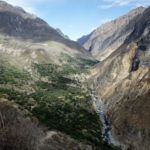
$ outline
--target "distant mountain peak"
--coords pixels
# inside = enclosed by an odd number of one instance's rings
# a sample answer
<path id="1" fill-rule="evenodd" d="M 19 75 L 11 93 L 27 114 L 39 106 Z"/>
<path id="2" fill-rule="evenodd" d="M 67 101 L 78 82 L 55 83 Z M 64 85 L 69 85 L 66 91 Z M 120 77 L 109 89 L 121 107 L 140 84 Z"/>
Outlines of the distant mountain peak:
<path id="1" fill-rule="evenodd" d="M 101 26 L 94 30 L 93 32 L 86 36 L 84 36 L 79 39 L 78 38 L 78 43 L 83 46 L 85 46 L 83 47 L 92 53 L 92 54 L 96 59 L 103 60 L 108 57 L 111 53 L 121 46 L 129 35 L 133 32 L 135 24 L 135 18 L 142 14 L 146 9 L 146 8 L 141 6 L 130 11 L 126 14 L 114 20 L 113 20 L 101 25 Z"/>

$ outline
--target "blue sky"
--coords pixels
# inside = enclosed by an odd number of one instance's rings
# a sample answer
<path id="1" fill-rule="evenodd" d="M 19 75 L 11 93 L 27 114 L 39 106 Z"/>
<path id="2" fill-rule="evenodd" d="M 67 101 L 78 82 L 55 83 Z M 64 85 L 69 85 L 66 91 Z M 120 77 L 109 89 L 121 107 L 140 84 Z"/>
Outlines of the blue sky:
<path id="1" fill-rule="evenodd" d="M 38 16 L 42 18 L 49 23 L 52 27 L 56 28 L 60 28 L 64 34 L 68 35 L 71 39 L 75 40 L 83 35 L 85 35 L 89 33 L 94 29 L 102 24 L 126 13 L 130 10 L 139 6 L 149 6 L 150 4 L 150 0 L 3 0 L 10 3 L 16 6 L 20 6 L 24 8 L 25 10 Z"/>

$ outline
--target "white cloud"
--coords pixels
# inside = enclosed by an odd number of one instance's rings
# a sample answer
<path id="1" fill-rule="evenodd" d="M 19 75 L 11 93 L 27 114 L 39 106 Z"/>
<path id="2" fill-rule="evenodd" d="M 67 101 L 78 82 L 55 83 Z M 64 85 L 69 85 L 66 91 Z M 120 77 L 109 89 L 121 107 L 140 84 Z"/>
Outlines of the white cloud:
<path id="1" fill-rule="evenodd" d="M 137 6 L 146 6 L 150 5 L 150 0 L 103 0 L 104 4 L 103 5 L 99 5 L 98 8 L 104 9 L 108 9 L 114 7 L 123 6 L 132 5 L 136 7 Z"/>
<path id="2" fill-rule="evenodd" d="M 15 6 L 19 6 L 23 8 L 27 11 L 31 13 L 37 14 L 39 12 L 36 10 L 36 6 L 39 5 L 43 5 L 47 6 L 45 5 L 56 4 L 60 4 L 65 2 L 67 0 L 3 0 Z"/>
<path id="3" fill-rule="evenodd" d="M 98 8 L 105 9 L 111 8 L 112 7 L 111 3 L 110 5 L 108 4 L 106 5 L 98 5 Z"/>
<path id="4" fill-rule="evenodd" d="M 130 4 L 132 2 L 137 1 L 135 0 L 102 0 L 107 3 L 112 3 L 110 4 L 115 6 L 116 5 L 122 6 Z"/>
<path id="5" fill-rule="evenodd" d="M 35 0 L 31 0 L 29 3 L 29 0 L 24 1 L 26 0 L 4 0 L 10 4 L 12 4 L 12 5 L 21 7 L 27 11 L 31 13 L 36 13 L 36 9 L 34 7 L 33 1 Z"/>
<path id="6" fill-rule="evenodd" d="M 108 22 L 112 20 L 111 18 L 106 18 L 101 20 L 101 24 L 107 23 Z"/>
<path id="7" fill-rule="evenodd" d="M 37 13 L 37 10 L 35 8 L 31 7 L 27 7 L 29 6 L 23 8 L 25 9 L 25 10 L 30 13 L 35 14 Z"/>
<path id="8" fill-rule="evenodd" d="M 137 3 L 136 2 L 135 7 L 139 7 L 142 6 L 146 7 L 150 6 L 150 2 L 148 3 L 149 2 L 139 3 L 141 2 Z"/>
<path id="9" fill-rule="evenodd" d="M 100 8 L 105 9 L 106 9 L 117 6 L 125 6 L 129 4 L 134 1 L 136 0 L 103 0 L 106 4 L 105 5 L 101 5 Z"/>
<path id="10" fill-rule="evenodd" d="M 20 5 L 34 5 L 35 3 L 35 5 L 40 3 L 51 2 L 56 1 L 54 0 L 3 0 L 11 4 L 19 6 Z M 57 1 L 59 0 L 55 0 Z"/>

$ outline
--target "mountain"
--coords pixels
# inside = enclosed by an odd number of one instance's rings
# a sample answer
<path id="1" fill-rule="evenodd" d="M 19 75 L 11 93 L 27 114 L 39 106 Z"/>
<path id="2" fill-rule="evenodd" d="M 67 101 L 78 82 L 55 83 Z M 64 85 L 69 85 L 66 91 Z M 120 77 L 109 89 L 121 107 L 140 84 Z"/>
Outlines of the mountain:
<path id="1" fill-rule="evenodd" d="M 103 141 L 101 133 L 102 131 L 102 124 L 92 105 L 91 93 L 89 88 L 87 86 L 86 80 L 91 67 L 98 63 L 85 49 L 75 42 L 65 38 L 56 30 L 48 25 L 46 22 L 39 18 L 26 12 L 21 8 L 13 6 L 0 0 L 0 81 L 0 150 L 48 150 L 79 149 L 83 150 L 102 149 L 106 150 L 111 149 L 118 149 Z"/>
<path id="2" fill-rule="evenodd" d="M 66 35 L 58 28 L 56 28 L 57 32 L 63 37 L 67 39 L 71 39 Z"/>
<path id="3" fill-rule="evenodd" d="M 110 54 L 121 46 L 134 30 L 135 23 L 136 17 L 137 17 L 144 12 L 145 8 L 144 7 L 140 7 L 131 11 L 127 14 L 107 23 L 106 23 L 99 27 L 91 33 L 89 35 L 81 37 L 82 38 L 78 39 L 78 43 L 81 45 L 86 49 L 91 52 L 92 55 L 97 59 L 102 61 L 103 60 L 109 56 Z"/>
<path id="4" fill-rule="evenodd" d="M 0 23 L 0 33 L 6 35 L 20 39 L 29 39 L 35 42 L 54 41 L 59 42 L 68 46 L 68 47 L 84 51 L 85 50 L 76 43 L 63 37 L 59 32 L 50 26 L 43 20 L 40 18 L 26 12 L 21 8 L 19 7 L 14 7 L 7 3 L 3 1 L 0 1 L 0 20 L 2 20 Z"/>
<path id="5" fill-rule="evenodd" d="M 90 84 L 93 83 L 98 93 L 98 95 L 105 105 L 105 109 L 107 117 L 110 123 L 110 128 L 109 129 L 111 133 L 111 142 L 117 145 L 120 145 L 123 150 L 129 149 L 138 150 L 149 150 L 150 148 L 149 142 L 150 140 L 150 97 L 150 49 L 150 6 L 142 13 L 129 22 L 134 22 L 134 26 L 132 26 L 132 31 L 126 39 L 122 45 L 121 45 L 114 51 L 104 60 L 99 63 L 91 70 L 92 74 L 90 80 Z"/>
<path id="6" fill-rule="evenodd" d="M 29 14 L 21 8 L 13 6 L 0 0 L 0 102 L 0 150 L 60 150 L 70 150 L 74 149 L 89 150 L 149 150 L 150 132 L 150 100 L 149 102 L 150 91 L 150 8 L 146 8 L 140 7 L 130 12 L 126 15 L 104 25 L 79 41 L 86 47 L 84 48 L 77 43 L 66 38 L 62 32 L 50 26 L 42 19 L 34 15 Z M 94 58 L 90 55 L 90 51 L 93 54 Z"/>
<path id="7" fill-rule="evenodd" d="M 64 35 L 53 28 L 47 24 L 44 20 L 26 12 L 21 8 L 19 7 L 15 7 L 3 1 L 0 1 L 0 33 L 2 52 L 4 51 L 11 54 L 15 57 L 16 57 L 14 61 L 18 61 L 17 59 L 21 59 L 19 65 L 23 64 L 25 65 L 21 67 L 27 67 L 24 63 L 25 56 L 27 56 L 29 60 L 27 61 L 26 59 L 26 62 L 30 62 L 30 61 L 34 62 L 41 61 L 42 57 L 37 58 L 37 56 L 36 56 L 29 58 L 29 56 L 23 54 L 25 53 L 30 55 L 32 53 L 37 53 L 31 55 L 42 55 L 46 58 L 47 56 L 47 62 L 49 58 L 49 61 L 54 61 L 61 64 L 62 60 L 58 61 L 59 59 L 56 60 L 56 57 L 62 53 L 67 53 L 73 55 L 73 56 L 78 55 L 85 58 L 92 58 L 89 53 L 85 52 L 84 48 L 78 45 L 77 43 L 66 38 L 64 38 Z M 10 48 L 12 49 L 11 52 L 10 52 Z M 32 49 L 31 51 L 29 50 Z M 37 51 L 34 50 L 36 49 Z M 18 58 L 17 57 L 18 54 Z"/>

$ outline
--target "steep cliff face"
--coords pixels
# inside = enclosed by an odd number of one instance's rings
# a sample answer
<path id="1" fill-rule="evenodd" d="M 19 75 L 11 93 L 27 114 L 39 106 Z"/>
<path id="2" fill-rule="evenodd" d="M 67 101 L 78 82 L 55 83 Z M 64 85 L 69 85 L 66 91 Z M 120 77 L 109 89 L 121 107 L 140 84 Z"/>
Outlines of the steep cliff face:
<path id="1" fill-rule="evenodd" d="M 95 82 L 97 86 L 97 90 L 102 99 L 107 107 L 107 114 L 110 119 L 112 126 L 112 133 L 117 140 L 122 144 L 123 149 L 144 150 L 149 150 L 150 148 L 149 144 L 150 138 L 150 85 L 150 8 L 147 8 L 136 20 L 136 24 L 132 33 L 123 45 L 121 46 L 106 59 L 96 66 L 93 70 L 94 74 L 92 78 L 95 78 Z"/>
<path id="2" fill-rule="evenodd" d="M 135 23 L 136 17 L 144 12 L 145 8 L 144 7 L 140 7 L 136 9 L 131 11 L 127 14 L 117 19 L 102 25 L 91 33 L 90 34 L 79 39 L 78 42 L 81 46 L 82 44 L 84 48 L 91 52 L 92 55 L 97 59 L 102 61 L 103 60 L 108 57 L 108 56 L 122 45 L 134 30 Z"/>

